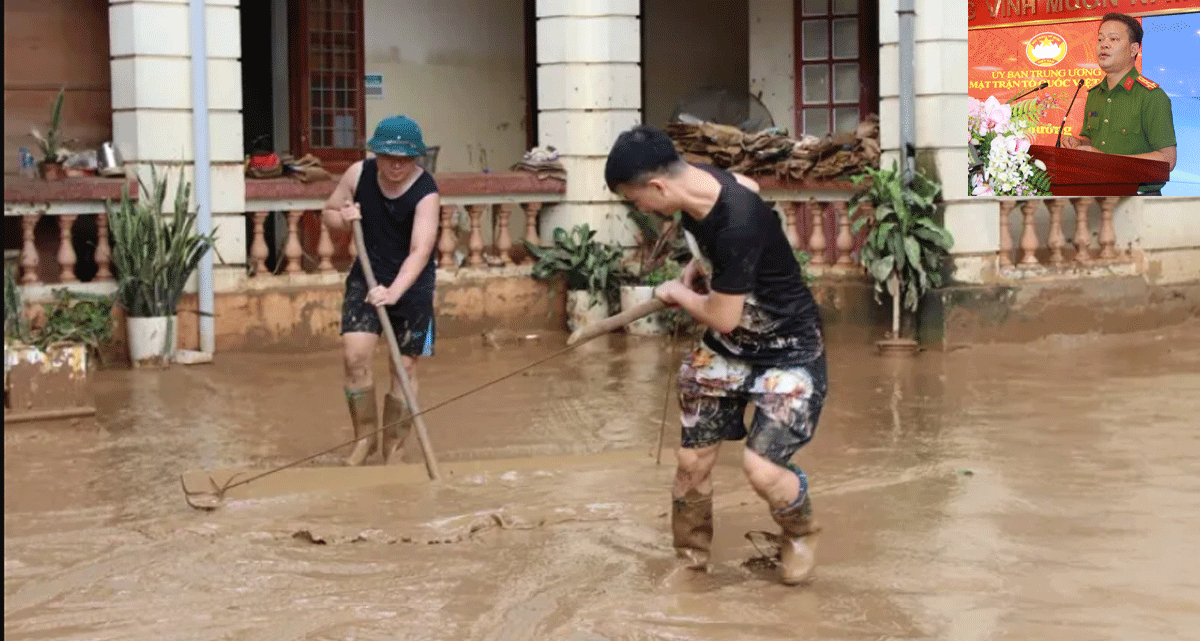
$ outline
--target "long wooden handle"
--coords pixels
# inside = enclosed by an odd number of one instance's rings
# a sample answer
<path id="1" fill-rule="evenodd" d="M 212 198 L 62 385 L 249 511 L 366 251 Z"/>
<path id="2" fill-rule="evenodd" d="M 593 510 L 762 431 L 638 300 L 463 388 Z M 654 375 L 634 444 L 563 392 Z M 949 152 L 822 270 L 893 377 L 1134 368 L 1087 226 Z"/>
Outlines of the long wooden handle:
<path id="1" fill-rule="evenodd" d="M 666 304 L 657 298 L 653 298 L 632 308 L 597 322 L 579 328 L 573 332 L 567 341 L 567 346 L 592 339 L 615 330 L 641 318 L 662 310 L 666 308 Z"/>
<path id="2" fill-rule="evenodd" d="M 437 461 L 431 446 L 410 380 L 405 369 L 395 333 L 385 307 L 379 304 L 376 308 L 387 339 L 394 368 L 400 380 L 403 393 L 408 404 L 429 477 L 435 481 L 441 479 Z M 354 238 L 358 255 L 369 289 L 373 289 L 377 284 L 367 253 L 360 220 L 356 219 L 352 221 Z"/>

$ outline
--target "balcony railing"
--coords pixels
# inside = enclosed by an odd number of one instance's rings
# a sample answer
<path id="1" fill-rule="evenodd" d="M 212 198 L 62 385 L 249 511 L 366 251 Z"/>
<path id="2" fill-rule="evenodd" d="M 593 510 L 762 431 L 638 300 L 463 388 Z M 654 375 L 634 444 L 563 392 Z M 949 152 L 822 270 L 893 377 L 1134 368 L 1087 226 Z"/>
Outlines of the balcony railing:
<path id="1" fill-rule="evenodd" d="M 11 181 L 6 186 L 5 223 L 19 219 L 20 249 L 15 252 L 23 286 L 70 284 L 84 290 L 107 291 L 113 287 L 110 240 L 103 200 L 120 198 L 120 180 L 74 179 L 56 183 Z M 544 208 L 562 200 L 566 185 L 558 179 L 541 180 L 529 172 L 485 174 L 442 174 L 437 176 L 442 199 L 436 255 L 439 267 L 446 269 L 464 268 L 499 273 L 510 267 L 533 262 L 521 240 L 540 245 L 539 220 Z M 350 234 L 330 231 L 320 220 L 321 210 L 335 183 L 302 184 L 288 179 L 246 180 L 246 209 L 242 222 L 246 227 L 245 259 L 225 257 L 224 267 L 241 267 L 256 287 L 331 281 L 347 270 L 356 256 Z M 867 230 L 852 234 L 848 208 L 851 184 L 779 184 L 769 179 L 762 181 L 763 195 L 778 213 L 791 247 L 808 253 L 814 274 L 847 275 L 862 274 L 857 257 Z M 230 225 L 238 217 L 220 214 L 215 221 L 220 228 Z"/>
<path id="2" fill-rule="evenodd" d="M 1097 267 L 1106 268 L 1121 265 L 1131 265 L 1134 261 L 1130 245 L 1120 243 L 1116 233 L 1115 216 L 1120 197 L 1080 197 L 1076 198 L 1028 199 L 1003 199 L 999 201 L 999 241 L 998 264 L 1002 275 L 1020 276 L 1024 275 L 1075 272 Z"/>
<path id="3" fill-rule="evenodd" d="M 807 252 L 810 257 L 809 270 L 816 274 L 861 274 L 863 270 L 859 265 L 859 252 L 868 230 L 865 226 L 856 233 L 852 233 L 852 222 L 849 215 L 849 200 L 855 189 L 854 185 L 844 182 L 822 183 L 781 183 L 772 178 L 759 178 L 761 194 L 780 214 L 785 233 L 793 249 Z M 862 215 L 869 215 L 868 207 Z"/>
<path id="4" fill-rule="evenodd" d="M 522 238 L 540 245 L 538 226 L 540 212 L 546 206 L 561 200 L 566 185 L 557 180 L 541 180 L 529 173 L 499 173 L 495 174 L 445 174 L 437 176 L 442 201 L 436 250 L 439 267 L 500 268 L 533 261 L 521 245 Z M 355 249 L 349 233 L 332 231 L 320 222 L 321 209 L 333 185 L 304 185 L 288 181 L 247 181 L 247 215 L 251 225 L 247 249 L 249 273 L 254 278 L 301 274 L 333 274 L 346 271 L 355 259 Z M 272 212 L 280 212 L 275 218 L 287 231 L 276 235 L 267 234 Z"/>
<path id="5" fill-rule="evenodd" d="M 19 220 L 20 246 L 13 258 L 20 268 L 19 281 L 26 286 L 69 284 L 84 290 L 104 291 L 113 287 L 110 239 L 103 200 L 120 198 L 121 181 L 97 179 L 74 179 L 60 182 L 22 181 L 18 179 L 6 183 L 5 204 L 6 225 Z M 561 180 L 541 180 L 529 173 L 498 173 L 494 174 L 443 174 L 437 176 L 442 197 L 437 253 L 440 266 L 497 269 L 531 261 L 520 239 L 539 244 L 538 219 L 545 206 L 561 201 L 565 186 Z M 243 265 L 251 278 L 289 277 L 298 274 L 335 274 L 347 270 L 355 257 L 350 233 L 331 233 L 320 221 L 320 211 L 335 184 L 331 181 L 304 185 L 287 179 L 246 181 L 246 259 L 226 261 L 225 267 Z M 272 217 L 280 222 L 279 244 L 266 231 L 274 227 Z M 216 218 L 217 226 L 230 225 L 231 217 L 225 214 Z M 137 195 L 135 184 L 130 194 Z"/>

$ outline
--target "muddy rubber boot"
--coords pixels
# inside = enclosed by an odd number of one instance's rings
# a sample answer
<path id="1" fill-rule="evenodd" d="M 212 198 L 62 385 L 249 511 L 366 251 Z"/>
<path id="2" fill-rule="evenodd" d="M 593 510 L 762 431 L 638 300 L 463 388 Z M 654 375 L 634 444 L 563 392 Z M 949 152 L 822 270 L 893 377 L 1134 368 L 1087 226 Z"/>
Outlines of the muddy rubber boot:
<path id="1" fill-rule="evenodd" d="M 378 412 L 376 404 L 375 386 L 371 385 L 363 390 L 345 390 L 356 440 L 353 450 L 345 462 L 348 466 L 360 466 L 373 454 L 376 448 L 376 433 L 378 429 Z"/>
<path id="2" fill-rule="evenodd" d="M 673 498 L 672 525 L 676 556 L 682 566 L 692 570 L 707 571 L 713 535 L 713 503 L 712 494 L 702 494 L 693 488 L 681 498 Z"/>
<path id="3" fill-rule="evenodd" d="M 405 443 L 411 429 L 411 420 L 406 417 L 408 413 L 406 404 L 403 400 L 388 393 L 384 398 L 382 421 L 382 451 L 385 461 L 389 465 L 397 464 L 402 461 Z"/>
<path id="4" fill-rule="evenodd" d="M 812 516 L 811 501 L 806 490 L 802 492 L 804 497 L 792 505 L 779 510 L 772 511 L 772 516 L 782 529 L 782 534 L 778 542 L 780 546 L 780 579 L 786 585 L 797 585 L 809 579 L 815 566 L 815 553 L 818 534 L 820 530 Z"/>

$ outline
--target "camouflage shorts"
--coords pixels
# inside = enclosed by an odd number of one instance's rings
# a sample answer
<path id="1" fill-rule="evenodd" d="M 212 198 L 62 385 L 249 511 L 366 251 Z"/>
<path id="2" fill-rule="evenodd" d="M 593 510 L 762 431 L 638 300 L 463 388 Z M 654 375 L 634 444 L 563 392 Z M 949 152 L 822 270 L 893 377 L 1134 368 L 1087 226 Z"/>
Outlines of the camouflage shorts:
<path id="1" fill-rule="evenodd" d="M 402 355 L 413 357 L 433 355 L 435 340 L 435 320 L 432 305 L 406 304 L 403 300 L 397 304 L 386 307 Z M 375 307 L 365 302 L 368 289 L 366 281 L 353 275 L 347 278 L 342 310 L 340 333 L 365 332 L 381 334 L 383 329 Z"/>
<path id="2" fill-rule="evenodd" d="M 724 357 L 701 345 L 685 358 L 679 374 L 679 394 L 682 428 L 681 446 L 687 448 L 706 447 L 723 441 L 745 439 L 748 448 L 776 464 L 785 465 L 797 451 L 813 437 L 827 391 L 827 376 L 825 355 L 804 366 L 784 368 L 754 366 Z M 743 418 L 748 402 L 756 406 L 748 432 Z"/>

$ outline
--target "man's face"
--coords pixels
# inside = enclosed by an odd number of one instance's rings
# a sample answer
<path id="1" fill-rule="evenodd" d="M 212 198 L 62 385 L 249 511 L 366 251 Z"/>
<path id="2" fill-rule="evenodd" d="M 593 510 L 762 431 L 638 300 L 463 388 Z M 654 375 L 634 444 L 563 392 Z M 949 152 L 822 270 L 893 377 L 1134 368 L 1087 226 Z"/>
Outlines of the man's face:
<path id="1" fill-rule="evenodd" d="M 1098 66 L 1106 72 L 1118 71 L 1133 65 L 1135 55 L 1140 52 L 1140 44 L 1131 43 L 1129 30 L 1124 23 L 1117 21 L 1109 21 L 1102 23 L 1097 36 L 1097 56 Z"/>
<path id="2" fill-rule="evenodd" d="M 661 179 L 652 179 L 644 185 L 637 186 L 631 185 L 622 185 L 618 187 L 618 192 L 622 198 L 630 203 L 640 211 L 665 216 L 673 214 L 679 207 L 671 203 L 667 186 Z"/>
<path id="3" fill-rule="evenodd" d="M 414 172 L 417 166 L 415 157 L 403 156 L 397 156 L 385 154 L 377 154 L 377 163 L 380 171 L 385 178 L 391 182 L 403 182 Z"/>

